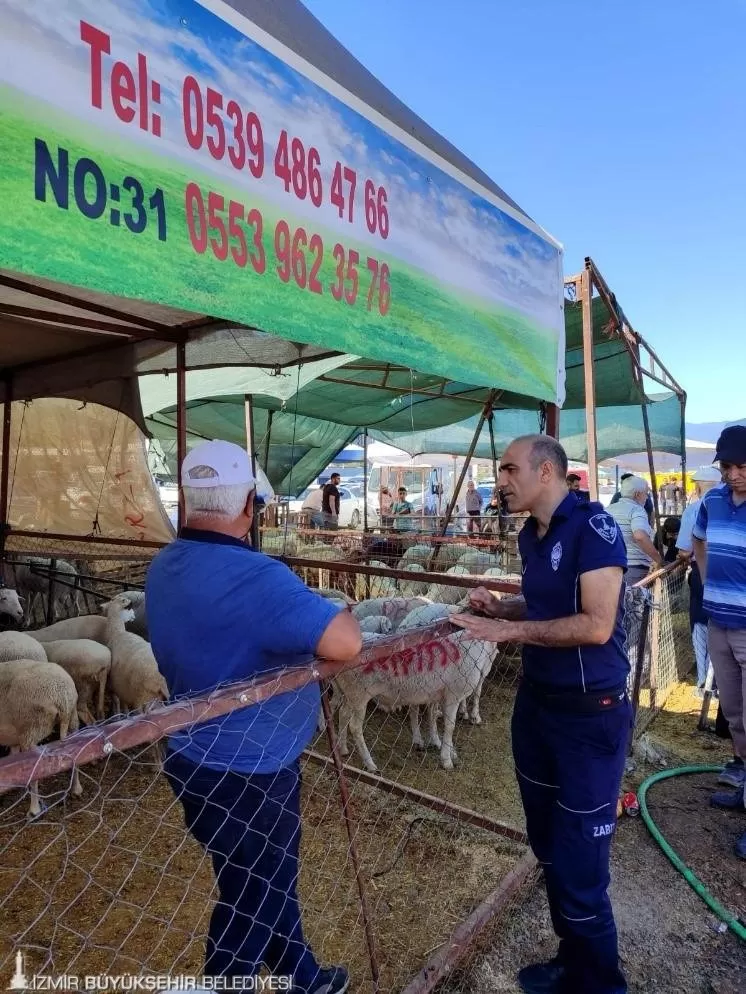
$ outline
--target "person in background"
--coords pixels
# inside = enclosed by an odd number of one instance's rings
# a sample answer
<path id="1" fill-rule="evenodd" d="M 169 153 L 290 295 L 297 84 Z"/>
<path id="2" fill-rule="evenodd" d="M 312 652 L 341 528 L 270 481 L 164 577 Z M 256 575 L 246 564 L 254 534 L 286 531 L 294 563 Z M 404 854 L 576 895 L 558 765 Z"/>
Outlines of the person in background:
<path id="1" fill-rule="evenodd" d="M 292 975 L 297 994 L 342 994 L 349 989 L 349 976 L 344 966 L 321 968 L 304 935 L 297 892 L 300 835 L 301 755 L 315 736 L 320 704 L 319 684 L 314 681 L 169 734 L 163 769 L 167 779 L 183 810 L 187 829 L 212 859 L 219 894 L 209 923 L 204 974 L 211 977 L 257 977 L 263 966 L 274 976 Z M 187 523 L 176 539 L 160 551 L 150 565 L 146 580 L 147 621 L 153 652 L 173 699 L 210 692 L 220 686 L 276 673 L 278 669 L 306 666 L 316 655 L 333 660 L 352 660 L 360 651 L 363 639 L 355 616 L 311 591 L 288 567 L 253 549 L 246 541 L 254 516 L 256 485 L 249 456 L 241 446 L 216 439 L 193 448 L 184 461 L 181 475 Z"/>
<path id="2" fill-rule="evenodd" d="M 393 503 L 393 498 L 388 487 L 384 486 L 380 488 L 379 499 L 379 510 L 382 528 L 390 528 L 392 524 L 392 520 L 391 511 Z"/>
<path id="3" fill-rule="evenodd" d="M 650 523 L 652 527 L 654 515 L 654 504 L 651 493 L 649 493 L 644 505 L 645 514 L 647 514 L 649 523 Z M 612 496 L 609 506 L 618 502 L 621 498 L 621 488 Z M 621 475 L 620 480 L 620 486 L 627 479 L 634 475 L 631 473 L 626 473 Z"/>
<path id="4" fill-rule="evenodd" d="M 335 472 L 331 474 L 330 481 L 323 487 L 322 504 L 322 511 L 324 523 L 324 528 L 334 530 L 338 528 L 338 522 L 340 510 L 340 493 L 338 488 L 341 478 L 339 473 Z"/>
<path id="5" fill-rule="evenodd" d="M 661 528 L 663 540 L 663 548 L 661 548 L 657 533 L 654 537 L 654 545 L 657 551 L 663 555 L 663 560 L 664 564 L 668 564 L 676 562 L 678 558 L 677 543 L 677 538 L 680 528 L 681 521 L 678 516 L 672 515 L 665 519 Z"/>
<path id="6" fill-rule="evenodd" d="M 480 533 L 481 529 L 481 513 L 483 501 L 481 496 L 476 488 L 473 480 L 469 480 L 465 496 L 465 508 L 468 516 L 467 525 L 467 534 Z"/>
<path id="7" fill-rule="evenodd" d="M 716 467 L 702 467 L 692 475 L 695 497 L 685 508 L 676 542 L 679 557 L 690 565 L 688 580 L 690 592 L 689 612 L 690 628 L 697 669 L 697 696 L 702 697 L 710 662 L 707 644 L 707 631 L 708 619 L 703 607 L 703 587 L 698 565 L 692 551 L 692 532 L 702 499 L 706 493 L 722 483 L 722 475 Z"/>
<path id="8" fill-rule="evenodd" d="M 648 573 L 653 565 L 662 565 L 663 559 L 653 543 L 653 532 L 644 508 L 649 492 L 648 484 L 643 478 L 628 474 L 621 483 L 621 499 L 609 506 L 608 512 L 618 525 L 626 546 L 628 567 L 626 578 L 627 584 L 631 586 L 643 579 Z"/>
<path id="9" fill-rule="evenodd" d="M 723 484 L 710 490 L 701 501 L 692 533 L 693 549 L 704 584 L 703 607 L 708 617 L 708 644 L 723 713 L 728 723 L 736 756 L 746 761 L 746 426 L 736 425 L 724 429 L 717 442 L 715 457 L 723 476 Z M 722 792 L 712 795 L 709 802 L 716 807 L 746 812 L 746 780 L 734 793 Z M 738 858 L 746 860 L 746 831 L 735 842 L 734 850 Z"/>
<path id="10" fill-rule="evenodd" d="M 319 484 L 318 488 L 310 493 L 305 499 L 301 508 L 301 513 L 306 513 L 310 515 L 310 524 L 313 529 L 320 529 L 324 527 L 324 519 L 322 507 L 324 488 L 324 484 Z"/>
<path id="11" fill-rule="evenodd" d="M 567 474 L 566 480 L 569 491 L 575 493 L 579 498 L 588 501 L 590 498 L 590 491 L 582 490 L 580 485 L 582 481 L 580 476 L 574 473 Z"/>
<path id="12" fill-rule="evenodd" d="M 413 507 L 407 498 L 407 491 L 405 487 L 401 486 L 397 490 L 398 498 L 392 505 L 391 510 L 394 520 L 394 527 L 396 531 L 409 531 L 413 530 L 415 524 L 412 519 Z"/>

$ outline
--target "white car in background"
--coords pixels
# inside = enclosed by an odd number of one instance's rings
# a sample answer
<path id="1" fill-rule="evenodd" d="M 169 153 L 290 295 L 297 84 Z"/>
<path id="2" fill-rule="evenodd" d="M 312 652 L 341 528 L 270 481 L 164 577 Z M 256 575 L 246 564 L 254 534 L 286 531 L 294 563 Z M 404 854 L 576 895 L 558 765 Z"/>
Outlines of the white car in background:
<path id="1" fill-rule="evenodd" d="M 340 495 L 340 509 L 338 527 L 356 530 L 363 527 L 364 520 L 363 490 L 361 485 L 355 484 L 346 485 L 341 483 L 338 487 Z M 305 501 L 313 492 L 319 489 L 318 484 L 313 484 L 300 495 L 287 501 L 288 510 L 292 513 L 300 512 Z M 378 506 L 368 499 L 368 527 L 374 527 L 378 525 Z"/>

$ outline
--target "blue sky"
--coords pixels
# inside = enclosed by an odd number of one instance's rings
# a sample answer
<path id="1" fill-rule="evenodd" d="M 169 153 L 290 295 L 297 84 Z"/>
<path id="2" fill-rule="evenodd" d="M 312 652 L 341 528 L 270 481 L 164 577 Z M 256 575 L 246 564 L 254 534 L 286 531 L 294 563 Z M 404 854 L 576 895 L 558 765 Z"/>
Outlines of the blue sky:
<path id="1" fill-rule="evenodd" d="M 565 247 L 565 273 L 579 271 L 587 254 L 593 257 L 636 329 L 645 337 L 688 393 L 688 421 L 734 420 L 746 416 L 746 61 L 746 0 L 674 0 L 583 3 L 579 0 L 405 0 L 376 0 L 375 4 L 335 0 L 305 0 L 306 5 L 362 63 L 414 110 L 477 163 Z"/>

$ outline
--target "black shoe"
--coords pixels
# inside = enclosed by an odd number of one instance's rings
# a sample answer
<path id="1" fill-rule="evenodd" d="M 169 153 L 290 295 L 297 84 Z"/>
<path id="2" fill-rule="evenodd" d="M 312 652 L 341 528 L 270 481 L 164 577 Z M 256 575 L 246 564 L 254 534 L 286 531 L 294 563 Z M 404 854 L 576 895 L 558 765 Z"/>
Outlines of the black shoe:
<path id="1" fill-rule="evenodd" d="M 728 810 L 739 810 L 744 811 L 746 808 L 746 787 L 744 786 L 734 792 L 725 791 L 721 792 L 717 792 L 710 796 L 710 805 L 717 808 Z"/>
<path id="2" fill-rule="evenodd" d="M 560 994 L 566 970 L 555 957 L 554 959 L 546 963 L 532 964 L 520 970 L 517 976 L 518 985 L 525 994 Z"/>
<path id="3" fill-rule="evenodd" d="M 307 994 L 343 994 L 348 990 L 350 979 L 348 972 L 344 967 L 338 966 L 319 970 L 319 971 L 311 987 L 308 989 Z"/>

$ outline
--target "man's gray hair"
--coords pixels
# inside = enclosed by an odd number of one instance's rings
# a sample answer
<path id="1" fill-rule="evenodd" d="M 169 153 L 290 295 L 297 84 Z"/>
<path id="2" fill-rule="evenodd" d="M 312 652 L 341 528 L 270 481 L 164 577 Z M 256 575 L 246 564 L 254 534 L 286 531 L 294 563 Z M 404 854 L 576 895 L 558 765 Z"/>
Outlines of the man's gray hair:
<path id="1" fill-rule="evenodd" d="M 535 472 L 545 462 L 551 462 L 558 475 L 565 479 L 568 471 L 568 459 L 564 449 L 558 441 L 551 436 L 543 434 L 524 435 L 514 440 L 516 442 L 527 442 L 531 445 L 529 457 L 531 467 Z"/>
<path id="2" fill-rule="evenodd" d="M 244 510 L 250 493 L 253 487 L 247 484 L 233 484 L 213 487 L 191 487 L 187 485 L 183 486 L 186 520 L 192 519 L 219 517 L 231 521 L 237 519 Z"/>
<path id="3" fill-rule="evenodd" d="M 633 498 L 637 493 L 647 492 L 648 488 L 647 481 L 641 477 L 632 475 L 621 481 L 620 486 L 620 493 L 622 497 L 629 498 Z"/>

